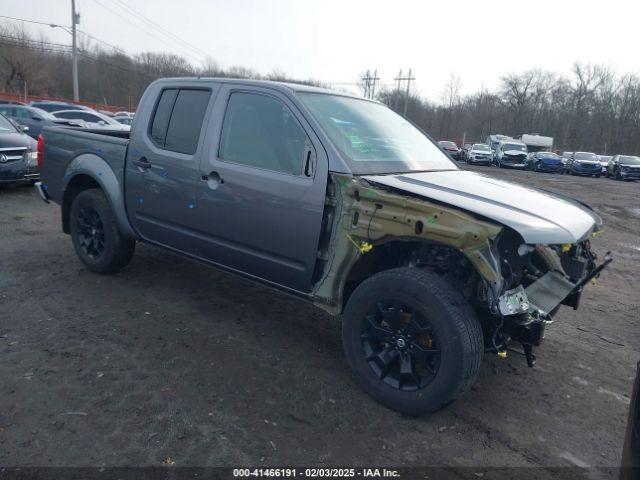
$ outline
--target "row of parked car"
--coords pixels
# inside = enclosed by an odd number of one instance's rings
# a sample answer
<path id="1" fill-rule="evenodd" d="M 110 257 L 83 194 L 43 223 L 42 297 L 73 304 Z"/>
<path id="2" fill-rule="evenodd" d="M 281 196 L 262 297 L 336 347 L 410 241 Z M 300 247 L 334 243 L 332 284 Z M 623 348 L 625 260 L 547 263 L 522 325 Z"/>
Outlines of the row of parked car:
<path id="1" fill-rule="evenodd" d="M 56 124 L 65 124 L 69 126 L 97 129 L 107 128 L 111 130 L 118 130 L 129 131 L 133 116 L 132 112 L 118 112 L 114 114 L 104 111 L 97 111 L 86 106 L 56 101 L 34 101 L 27 104 L 14 101 L 0 100 L 0 113 L 15 123 L 27 134 L 35 139 L 45 126 Z"/>
<path id="2" fill-rule="evenodd" d="M 526 145 L 518 140 L 510 139 L 504 139 L 494 148 L 482 143 L 466 144 L 460 149 L 454 141 L 442 141 L 438 142 L 441 148 L 453 159 L 459 161 L 464 161 L 470 164 L 493 165 L 503 168 L 519 168 L 533 171 L 598 177 L 602 175 L 619 180 L 629 180 L 640 179 L 640 157 L 627 155 L 604 156 L 589 152 L 564 152 L 560 155 L 549 151 L 541 151 L 529 152 Z"/>
<path id="3" fill-rule="evenodd" d="M 133 118 L 133 112 L 113 112 L 97 111 L 86 106 L 54 101 L 34 101 L 27 105 L 20 102 L 5 100 L 0 100 L 0 183 L 33 182 L 39 178 L 37 162 L 37 144 L 36 140 L 44 127 L 52 125 L 62 125 L 100 130 L 105 129 L 120 131 L 129 131 Z"/>

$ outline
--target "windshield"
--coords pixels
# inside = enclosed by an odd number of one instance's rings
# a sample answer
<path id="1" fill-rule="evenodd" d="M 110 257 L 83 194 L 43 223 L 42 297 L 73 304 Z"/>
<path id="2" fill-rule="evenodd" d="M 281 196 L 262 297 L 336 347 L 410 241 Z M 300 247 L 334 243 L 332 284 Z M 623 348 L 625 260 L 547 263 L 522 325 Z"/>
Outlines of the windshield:
<path id="1" fill-rule="evenodd" d="M 620 156 L 620 163 L 628 165 L 640 165 L 640 159 L 639 157 L 631 156 Z"/>
<path id="2" fill-rule="evenodd" d="M 540 157 L 545 158 L 557 159 L 561 158 L 556 154 L 551 152 L 541 152 L 539 155 Z"/>
<path id="3" fill-rule="evenodd" d="M 598 161 L 598 159 L 596 155 L 592 153 L 582 152 L 576 152 L 574 155 L 574 159 L 577 160 L 581 160 Z"/>
<path id="4" fill-rule="evenodd" d="M 16 129 L 12 123 L 2 115 L 0 113 L 0 132 L 16 132 Z"/>
<path id="5" fill-rule="evenodd" d="M 441 141 L 437 143 L 442 147 L 445 148 L 457 149 L 457 145 L 453 142 L 449 141 Z"/>
<path id="6" fill-rule="evenodd" d="M 312 93 L 298 93 L 299 97 L 322 128 L 333 144 L 340 152 L 354 173 L 394 173 L 433 170 L 457 170 L 456 166 L 437 145 L 410 123 L 385 106 L 374 102 L 336 95 Z"/>
<path id="7" fill-rule="evenodd" d="M 517 150 L 518 151 L 526 152 L 526 148 L 525 145 L 515 144 L 505 144 L 503 148 L 503 151 Z"/>
<path id="8" fill-rule="evenodd" d="M 472 146 L 472 150 L 481 151 L 490 151 L 490 149 L 487 145 L 483 144 L 475 144 Z"/>

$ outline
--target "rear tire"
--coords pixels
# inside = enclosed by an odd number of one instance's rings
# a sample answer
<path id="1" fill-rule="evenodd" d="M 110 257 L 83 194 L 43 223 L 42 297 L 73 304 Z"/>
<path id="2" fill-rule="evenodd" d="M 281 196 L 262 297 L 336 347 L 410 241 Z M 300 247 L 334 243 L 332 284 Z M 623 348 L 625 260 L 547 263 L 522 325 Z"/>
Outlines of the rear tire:
<path id="1" fill-rule="evenodd" d="M 70 233 L 77 256 L 88 269 L 97 273 L 112 273 L 120 270 L 130 263 L 135 250 L 135 241 L 125 237 L 119 231 L 114 213 L 104 193 L 99 189 L 87 189 L 78 194 L 72 204 L 70 215 Z"/>
<path id="2" fill-rule="evenodd" d="M 359 384 L 371 396 L 391 409 L 407 414 L 416 415 L 437 411 L 461 396 L 472 384 L 480 368 L 484 350 L 482 329 L 476 314 L 462 295 L 440 276 L 414 268 L 403 267 L 381 272 L 364 281 L 352 294 L 344 311 L 342 333 L 345 354 Z"/>

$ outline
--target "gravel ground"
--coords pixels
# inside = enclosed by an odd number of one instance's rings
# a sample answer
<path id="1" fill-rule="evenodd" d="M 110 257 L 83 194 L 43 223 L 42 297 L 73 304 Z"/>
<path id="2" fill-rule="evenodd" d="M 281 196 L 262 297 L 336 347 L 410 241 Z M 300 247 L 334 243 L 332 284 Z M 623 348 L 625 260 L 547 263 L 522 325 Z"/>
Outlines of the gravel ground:
<path id="1" fill-rule="evenodd" d="M 2 188 L 0 198 L 0 466 L 160 466 L 170 458 L 178 466 L 298 465 L 489 466 L 602 466 L 597 475 L 611 476 L 619 463 L 634 371 L 640 352 L 640 310 L 637 293 L 640 276 L 640 183 L 474 167 L 484 172 L 572 195 L 592 205 L 605 220 L 605 233 L 593 242 L 599 255 L 610 249 L 616 258 L 597 285 L 588 287 L 579 311 L 562 308 L 537 354 L 538 365 L 530 370 L 522 357 L 514 354 L 503 360 L 488 354 L 474 389 L 444 411 L 421 418 L 407 418 L 387 410 L 362 393 L 353 380 L 341 350 L 339 322 L 301 301 L 142 244 L 132 264 L 120 274 L 100 277 L 85 270 L 74 255 L 69 237 L 61 233 L 58 207 L 44 205 L 29 187 Z"/>

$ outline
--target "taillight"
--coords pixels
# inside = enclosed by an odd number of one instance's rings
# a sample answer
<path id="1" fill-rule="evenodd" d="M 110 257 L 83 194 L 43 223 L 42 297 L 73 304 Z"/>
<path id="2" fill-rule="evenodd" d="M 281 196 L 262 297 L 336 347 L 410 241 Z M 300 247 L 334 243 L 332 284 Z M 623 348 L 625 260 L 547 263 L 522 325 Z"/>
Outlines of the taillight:
<path id="1" fill-rule="evenodd" d="M 41 133 L 38 137 L 37 144 L 37 164 L 39 168 L 42 168 L 43 163 L 44 159 L 43 153 L 44 149 L 44 139 Z"/>

